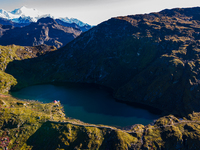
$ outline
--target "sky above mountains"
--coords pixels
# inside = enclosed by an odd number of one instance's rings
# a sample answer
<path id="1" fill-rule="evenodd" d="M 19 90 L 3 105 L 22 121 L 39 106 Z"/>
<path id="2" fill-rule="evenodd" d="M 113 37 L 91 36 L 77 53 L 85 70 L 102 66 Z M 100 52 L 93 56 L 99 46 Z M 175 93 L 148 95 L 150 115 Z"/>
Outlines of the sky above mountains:
<path id="1" fill-rule="evenodd" d="M 102 22 L 111 18 L 112 17 L 130 15 L 147 13 L 160 11 L 167 8 L 188 7 L 195 7 L 200 6 L 200 0 L 189 0 L 185 1 L 181 0 L 0 0 L 0 8 L 10 11 L 14 10 L 16 8 L 20 8 L 21 6 L 25 6 L 28 8 L 34 8 L 44 13 L 50 14 L 61 17 L 70 17 L 76 18 L 82 21 L 92 25 L 96 25 Z"/>

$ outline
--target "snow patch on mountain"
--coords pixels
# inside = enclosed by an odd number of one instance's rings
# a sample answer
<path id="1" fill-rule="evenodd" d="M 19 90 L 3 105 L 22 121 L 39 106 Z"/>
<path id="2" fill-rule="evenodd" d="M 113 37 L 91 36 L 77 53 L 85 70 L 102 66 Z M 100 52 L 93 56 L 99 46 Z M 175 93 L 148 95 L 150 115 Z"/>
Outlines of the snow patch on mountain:
<path id="1" fill-rule="evenodd" d="M 11 13 L 15 15 L 26 16 L 34 17 L 38 17 L 42 15 L 44 15 L 44 13 L 39 12 L 37 9 L 27 8 L 24 6 L 18 9 L 16 9 L 10 12 Z"/>
<path id="2" fill-rule="evenodd" d="M 12 13 L 11 15 L 11 13 L 6 11 L 7 10 L 1 9 L 0 10 L 0 17 L 2 18 L 9 19 L 9 20 L 13 18 L 14 17 Z"/>
<path id="3" fill-rule="evenodd" d="M 63 21 L 64 22 L 71 23 L 75 23 L 79 26 L 81 27 L 90 25 L 86 23 L 84 23 L 81 21 L 75 18 L 70 18 L 66 17 L 64 18 L 57 18 Z"/>
<path id="4" fill-rule="evenodd" d="M 9 15 L 5 10 L 1 9 L 0 10 L 0 17 L 5 18 L 5 17 L 9 17 Z"/>

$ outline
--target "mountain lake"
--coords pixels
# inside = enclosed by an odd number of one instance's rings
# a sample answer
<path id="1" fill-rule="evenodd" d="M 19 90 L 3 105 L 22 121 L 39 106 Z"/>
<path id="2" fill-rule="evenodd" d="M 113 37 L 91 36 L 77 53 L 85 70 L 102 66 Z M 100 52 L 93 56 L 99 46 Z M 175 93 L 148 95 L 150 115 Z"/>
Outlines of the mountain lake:
<path id="1" fill-rule="evenodd" d="M 128 105 L 124 103 L 118 102 L 113 98 L 111 93 L 102 88 L 97 88 L 97 87 L 79 84 L 71 84 L 63 86 L 57 85 L 46 84 L 44 85 L 40 85 L 30 86 L 25 88 L 18 91 L 12 92 L 10 93 L 13 97 L 21 99 L 32 100 L 37 100 L 44 103 L 52 102 L 55 100 L 60 100 L 61 104 L 64 106 L 64 110 L 67 117 L 75 118 L 87 123 L 98 124 L 102 124 L 107 125 L 124 127 L 136 124 L 141 124 L 146 125 L 153 122 L 154 120 L 159 118 L 160 116 L 157 114 L 152 113 L 145 109 L 140 108 Z"/>

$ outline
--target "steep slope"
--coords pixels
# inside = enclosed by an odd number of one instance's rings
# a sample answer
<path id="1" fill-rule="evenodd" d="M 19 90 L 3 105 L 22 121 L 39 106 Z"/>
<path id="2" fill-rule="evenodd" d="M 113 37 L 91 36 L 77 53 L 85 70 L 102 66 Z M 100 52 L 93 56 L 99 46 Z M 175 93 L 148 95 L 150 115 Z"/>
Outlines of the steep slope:
<path id="1" fill-rule="evenodd" d="M 46 18 L 39 19 L 37 23 L 31 23 L 30 25 L 20 28 L 12 28 L 3 32 L 2 31 L 2 36 L 0 38 L 0 44 L 3 45 L 7 45 L 14 44 L 24 46 L 34 46 L 42 44 L 52 45 L 57 47 L 58 48 L 65 45 L 66 44 L 81 34 L 82 30 L 70 27 L 65 27 L 61 25 L 60 25 L 53 19 L 48 17 Z"/>
<path id="2" fill-rule="evenodd" d="M 26 85 L 51 82 L 79 82 L 100 84 L 113 89 L 115 98 L 125 102 L 136 102 L 145 104 L 159 108 L 167 112 L 183 116 L 194 111 L 200 111 L 199 79 L 200 61 L 199 57 L 200 47 L 199 42 L 200 22 L 198 17 L 200 13 L 200 7 L 195 8 L 175 9 L 162 11 L 158 13 L 120 17 L 113 18 L 107 21 L 102 23 L 83 34 L 59 50 L 37 58 L 30 61 L 14 62 L 9 64 L 7 72 L 13 75 L 18 81 L 16 88 L 22 87 Z M 15 64 L 15 69 L 20 70 L 21 74 L 12 69 Z M 30 76 L 35 75 L 30 80 L 25 77 Z M 31 68 L 29 72 L 25 72 L 26 68 Z"/>
<path id="3" fill-rule="evenodd" d="M 52 46 L 43 45 L 32 47 L 25 47 L 13 45 L 8 45 L 10 46 L 0 46 L 0 55 L 1 53 L 0 60 L 0 93 L 8 93 L 12 85 L 13 86 L 17 84 L 17 83 L 16 79 L 11 75 L 4 72 L 9 62 L 11 62 L 15 60 L 20 60 L 34 58 L 47 53 L 48 52 L 57 50 L 56 49 L 56 48 Z"/>

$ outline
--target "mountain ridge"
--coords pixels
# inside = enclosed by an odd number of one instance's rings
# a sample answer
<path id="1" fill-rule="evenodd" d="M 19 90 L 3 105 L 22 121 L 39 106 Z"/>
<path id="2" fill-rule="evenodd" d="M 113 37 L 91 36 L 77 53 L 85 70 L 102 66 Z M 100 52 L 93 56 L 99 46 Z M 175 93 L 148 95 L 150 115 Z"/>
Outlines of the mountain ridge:
<path id="1" fill-rule="evenodd" d="M 27 23 L 36 22 L 41 18 L 50 17 L 54 19 L 59 19 L 67 23 L 75 23 L 81 27 L 87 26 L 91 26 L 90 25 L 79 20 L 75 18 L 71 18 L 65 17 L 64 18 L 60 17 L 56 17 L 50 14 L 46 14 L 41 12 L 36 9 L 31 8 L 27 8 L 24 6 L 21 7 L 16 9 L 12 11 L 7 11 L 3 9 L 0 9 L 0 17 L 5 19 L 10 20 L 16 23 L 22 23 L 26 22 Z"/>
<path id="2" fill-rule="evenodd" d="M 6 26 L 2 26 L 1 30 L 0 40 L 0 44 L 5 46 L 6 45 L 10 45 L 12 44 L 24 46 L 34 46 L 42 44 L 45 44 L 54 46 L 58 48 L 63 46 L 69 42 L 71 41 L 82 33 L 81 29 L 77 26 L 77 28 L 74 28 L 69 25 L 67 28 L 67 26 L 63 26 L 59 24 L 53 19 L 49 17 L 45 18 L 43 18 L 39 19 L 36 23 L 34 22 L 26 26 L 20 27 Z"/>

